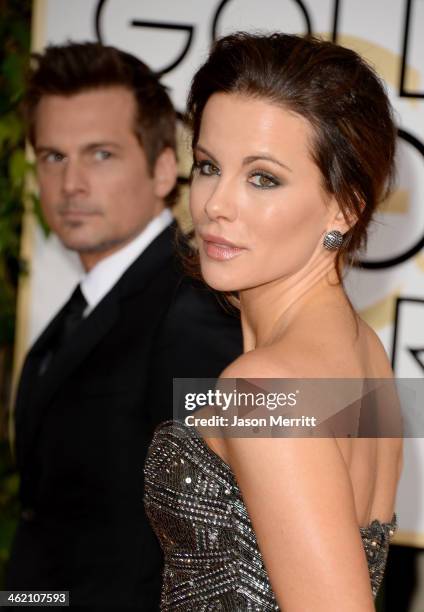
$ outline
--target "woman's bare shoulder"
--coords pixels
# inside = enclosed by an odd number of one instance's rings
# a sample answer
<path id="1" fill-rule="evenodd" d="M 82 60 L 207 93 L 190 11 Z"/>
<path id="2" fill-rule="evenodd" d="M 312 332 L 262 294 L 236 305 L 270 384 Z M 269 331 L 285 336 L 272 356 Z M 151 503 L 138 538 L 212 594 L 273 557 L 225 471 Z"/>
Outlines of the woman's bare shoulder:
<path id="1" fill-rule="evenodd" d="M 359 319 L 359 327 L 363 340 L 363 351 L 367 359 L 367 376 L 370 378 L 393 378 L 393 373 L 387 352 L 383 344 L 375 330 L 366 322 L 362 319 Z"/>
<path id="2" fill-rule="evenodd" d="M 296 377 L 295 370 L 288 357 L 283 356 L 275 345 L 257 348 L 241 355 L 224 370 L 221 374 L 220 378 L 292 378 Z"/>
<path id="3" fill-rule="evenodd" d="M 288 378 L 292 379 L 303 378 L 312 378 L 348 376 L 346 366 L 346 362 L 342 362 L 336 347 L 329 345 L 319 339 L 309 338 L 303 340 L 294 334 L 282 339 L 269 346 L 257 348 L 242 355 L 229 365 L 221 374 L 221 378 Z"/>
<path id="4" fill-rule="evenodd" d="M 357 316 L 357 325 L 347 324 L 348 317 L 335 315 L 330 317 L 325 314 L 318 321 L 315 317 L 304 321 L 300 325 L 294 326 L 271 344 L 259 347 L 241 355 L 224 370 L 220 377 L 227 378 L 344 378 L 391 378 L 393 374 L 386 351 L 376 332 L 364 321 Z"/>

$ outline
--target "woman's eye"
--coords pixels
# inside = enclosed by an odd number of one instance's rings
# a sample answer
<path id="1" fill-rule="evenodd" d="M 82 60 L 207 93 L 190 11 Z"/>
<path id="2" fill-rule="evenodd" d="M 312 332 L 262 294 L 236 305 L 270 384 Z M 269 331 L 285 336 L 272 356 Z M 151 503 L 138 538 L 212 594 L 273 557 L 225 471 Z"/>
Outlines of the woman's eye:
<path id="1" fill-rule="evenodd" d="M 279 185 L 280 183 L 276 178 L 270 175 L 263 173 L 255 173 L 249 176 L 249 182 L 255 186 L 260 188 L 267 189 L 275 187 Z"/>
<path id="2" fill-rule="evenodd" d="M 110 158 L 111 157 L 111 153 L 109 151 L 103 150 L 96 150 L 94 154 L 94 158 L 98 161 L 103 161 Z"/>
<path id="3" fill-rule="evenodd" d="M 195 161 L 193 165 L 193 170 L 197 170 L 200 175 L 209 176 L 215 175 L 219 175 L 220 171 L 218 167 L 211 162 L 206 160 L 200 161 Z"/>

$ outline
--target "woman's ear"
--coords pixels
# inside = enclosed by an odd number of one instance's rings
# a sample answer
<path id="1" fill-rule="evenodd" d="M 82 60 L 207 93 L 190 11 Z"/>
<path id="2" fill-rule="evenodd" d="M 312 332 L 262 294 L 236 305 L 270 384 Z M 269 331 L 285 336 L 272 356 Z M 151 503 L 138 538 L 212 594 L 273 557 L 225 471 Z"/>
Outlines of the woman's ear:
<path id="1" fill-rule="evenodd" d="M 355 224 L 357 219 L 356 215 L 354 216 L 350 215 L 347 213 L 343 214 L 343 212 L 339 209 L 334 218 L 333 229 L 338 229 L 343 235 Z"/>
<path id="2" fill-rule="evenodd" d="M 354 226 L 358 220 L 358 215 L 355 211 L 345 210 L 345 212 L 342 211 L 337 201 L 333 197 L 331 205 L 332 204 L 333 213 L 330 218 L 329 225 L 329 230 L 337 230 L 344 234 L 350 230 Z M 355 193 L 356 198 L 359 203 L 360 210 L 362 211 L 366 204 L 360 199 L 359 195 Z"/>
<path id="3" fill-rule="evenodd" d="M 156 161 L 154 169 L 154 190 L 156 196 L 163 199 L 170 193 L 176 184 L 177 180 L 177 162 L 175 152 L 170 147 L 166 147 L 159 155 Z"/>

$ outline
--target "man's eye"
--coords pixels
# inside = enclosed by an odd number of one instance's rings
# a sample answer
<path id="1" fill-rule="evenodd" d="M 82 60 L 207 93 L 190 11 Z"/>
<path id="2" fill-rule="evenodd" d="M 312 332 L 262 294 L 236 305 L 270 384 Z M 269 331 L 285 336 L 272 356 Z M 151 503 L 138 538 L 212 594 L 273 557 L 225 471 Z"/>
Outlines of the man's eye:
<path id="1" fill-rule="evenodd" d="M 280 182 L 274 177 L 265 173 L 259 172 L 250 175 L 249 182 L 256 187 L 264 189 L 268 189 L 279 186 Z"/>
<path id="2" fill-rule="evenodd" d="M 96 150 L 94 154 L 94 158 L 98 161 L 103 161 L 110 158 L 112 154 L 108 151 L 104 150 Z"/>
<path id="3" fill-rule="evenodd" d="M 62 161 L 63 161 L 64 157 L 65 156 L 57 152 L 52 152 L 47 154 L 44 158 L 45 161 L 49 163 L 58 163 Z"/>
<path id="4" fill-rule="evenodd" d="M 200 175 L 208 176 L 217 175 L 221 174 L 219 168 L 210 161 L 206 160 L 200 161 L 195 161 L 193 165 L 193 170 L 197 170 Z"/>

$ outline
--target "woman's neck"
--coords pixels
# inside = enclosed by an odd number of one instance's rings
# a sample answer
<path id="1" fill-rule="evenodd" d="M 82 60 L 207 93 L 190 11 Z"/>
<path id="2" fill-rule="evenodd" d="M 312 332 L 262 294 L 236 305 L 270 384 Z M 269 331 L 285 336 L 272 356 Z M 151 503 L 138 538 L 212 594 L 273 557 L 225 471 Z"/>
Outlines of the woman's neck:
<path id="1" fill-rule="evenodd" d="M 263 285 L 240 292 L 240 304 L 244 341 L 244 348 L 245 352 L 261 346 L 272 344 L 291 324 L 309 303 L 314 299 L 314 306 L 328 295 L 344 295 L 344 290 L 339 284 L 333 260 L 324 259 L 311 269 L 307 270 L 302 270 L 291 276 L 279 279 Z"/>

